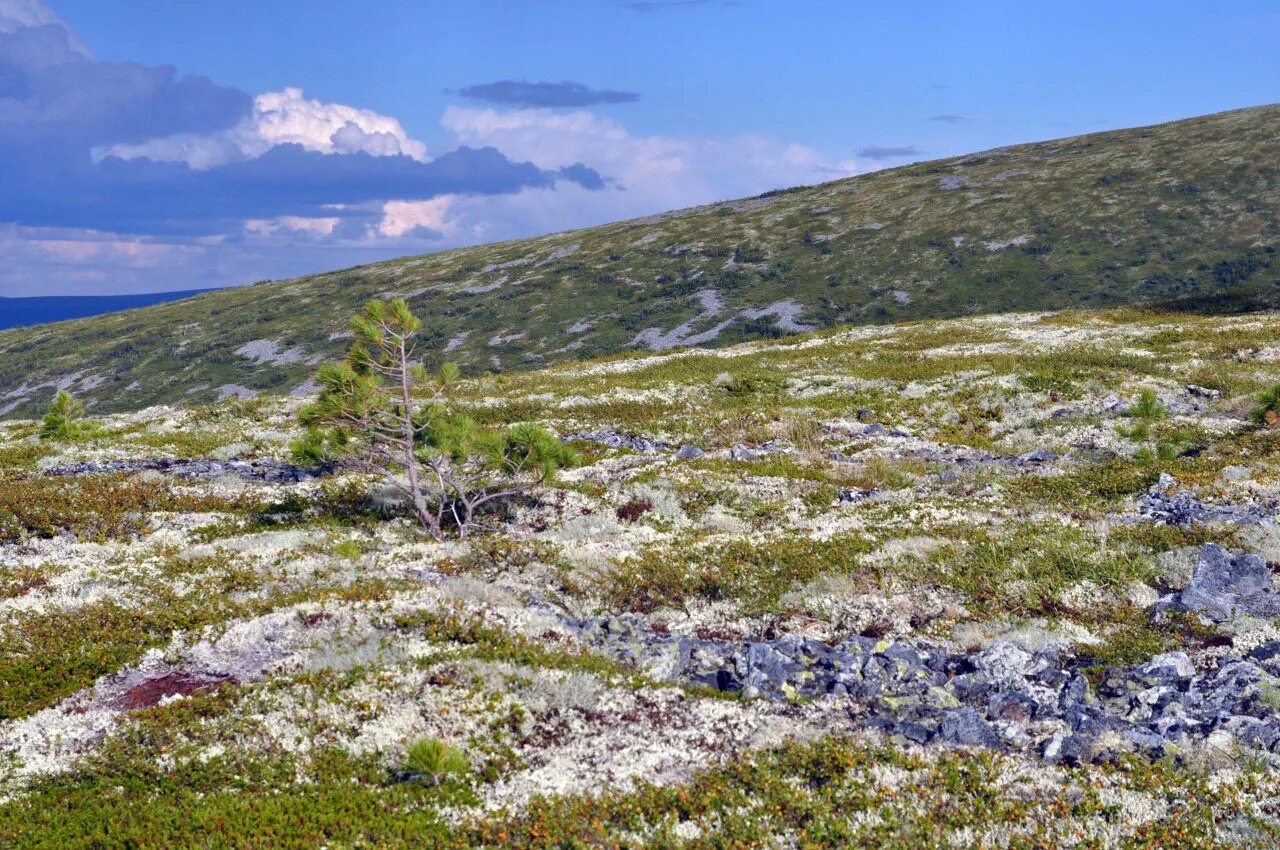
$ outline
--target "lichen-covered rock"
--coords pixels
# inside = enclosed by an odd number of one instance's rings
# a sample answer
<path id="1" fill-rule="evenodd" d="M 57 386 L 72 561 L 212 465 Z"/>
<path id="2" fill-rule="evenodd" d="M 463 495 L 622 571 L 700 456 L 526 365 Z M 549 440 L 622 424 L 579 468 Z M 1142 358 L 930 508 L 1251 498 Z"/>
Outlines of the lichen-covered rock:
<path id="1" fill-rule="evenodd" d="M 1256 555 L 1245 553 L 1233 554 L 1217 544 L 1206 544 L 1201 551 L 1190 582 L 1178 597 L 1178 605 L 1185 610 L 1200 613 L 1219 623 L 1242 616 L 1265 617 L 1280 616 L 1280 596 L 1271 585 L 1270 572 L 1265 561 Z"/>

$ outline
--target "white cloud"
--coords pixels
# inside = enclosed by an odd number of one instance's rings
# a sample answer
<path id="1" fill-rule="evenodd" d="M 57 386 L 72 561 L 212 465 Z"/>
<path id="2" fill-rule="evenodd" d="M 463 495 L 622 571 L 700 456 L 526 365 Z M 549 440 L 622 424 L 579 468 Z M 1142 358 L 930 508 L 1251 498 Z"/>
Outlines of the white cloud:
<path id="1" fill-rule="evenodd" d="M 448 220 L 447 216 L 456 199 L 454 195 L 444 195 L 429 200 L 421 201 L 389 201 L 384 204 L 382 218 L 375 227 L 370 228 L 369 236 L 375 235 L 387 238 L 398 238 L 422 229 L 438 234 L 442 237 L 448 237 L 456 231 L 456 224 Z"/>
<path id="2" fill-rule="evenodd" d="M 376 156 L 405 155 L 421 161 L 427 161 L 426 145 L 410 138 L 398 120 L 366 109 L 305 98 L 301 89 L 290 87 L 277 92 L 262 93 L 255 98 L 253 115 L 231 133 L 231 137 L 248 156 L 258 156 L 274 146 L 293 143 L 320 153 L 366 153 Z"/>
<path id="3" fill-rule="evenodd" d="M 263 93 L 255 97 L 252 113 L 231 130 L 217 134 L 157 138 L 134 144 L 118 144 L 96 153 L 96 158 L 115 156 L 125 159 L 145 158 L 157 161 L 184 162 L 194 169 L 203 170 L 223 165 L 242 158 L 255 158 L 280 145 L 295 144 L 307 150 L 327 154 L 365 153 L 374 156 L 404 155 L 423 162 L 429 159 L 426 145 L 410 137 L 397 119 L 357 107 L 305 98 L 302 89 L 290 87 L 280 91 Z"/>
<path id="4" fill-rule="evenodd" d="M 332 235 L 340 220 L 336 217 L 324 217 L 314 218 L 295 216 L 282 216 L 272 219 L 249 219 L 244 222 L 244 229 L 247 234 L 258 236 L 271 236 L 284 232 L 290 232 L 315 237 L 326 237 Z"/>

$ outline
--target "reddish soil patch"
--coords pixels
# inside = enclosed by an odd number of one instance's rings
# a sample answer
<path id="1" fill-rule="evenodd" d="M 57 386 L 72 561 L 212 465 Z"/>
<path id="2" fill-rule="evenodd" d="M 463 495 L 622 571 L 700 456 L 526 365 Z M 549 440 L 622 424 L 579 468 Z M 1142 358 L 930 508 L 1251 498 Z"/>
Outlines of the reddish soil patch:
<path id="1" fill-rule="evenodd" d="M 124 710 L 134 710 L 155 707 L 163 698 L 179 694 L 187 695 L 212 689 L 229 680 L 224 678 L 217 679 L 200 677 L 181 672 L 172 672 L 160 677 L 143 682 L 135 686 L 125 693 L 119 703 Z"/>

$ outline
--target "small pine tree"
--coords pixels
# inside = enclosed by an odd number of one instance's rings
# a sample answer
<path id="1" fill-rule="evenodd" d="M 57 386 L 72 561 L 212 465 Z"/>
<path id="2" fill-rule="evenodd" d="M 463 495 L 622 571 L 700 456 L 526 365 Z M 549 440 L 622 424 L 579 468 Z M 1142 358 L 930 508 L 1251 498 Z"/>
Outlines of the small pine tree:
<path id="1" fill-rule="evenodd" d="M 89 423 L 84 422 L 84 405 L 65 390 L 58 390 L 47 412 L 43 418 L 40 435 L 43 440 L 62 441 L 71 440 L 90 435 L 94 430 Z"/>
<path id="2" fill-rule="evenodd" d="M 1167 413 L 1166 409 L 1159 399 L 1155 391 L 1149 388 L 1143 388 L 1130 411 L 1130 415 L 1137 419 L 1150 421 L 1162 419 Z"/>
<path id="3" fill-rule="evenodd" d="M 406 493 L 417 519 L 439 540 L 450 520 L 465 538 L 483 505 L 515 496 L 550 481 L 558 469 L 576 464 L 578 455 L 539 424 L 521 424 L 502 429 L 486 428 L 452 406 L 451 393 L 459 379 L 457 368 L 448 364 L 432 375 L 416 359 L 416 339 L 422 325 L 402 299 L 388 303 L 373 300 L 350 325 L 356 338 L 343 363 L 322 366 L 315 377 L 322 389 L 318 400 L 300 413 L 306 432 L 292 447 L 299 461 L 344 460 L 364 470 L 385 473 Z"/>
<path id="4" fill-rule="evenodd" d="M 1257 406 L 1251 413 L 1251 418 L 1255 423 L 1268 427 L 1274 427 L 1280 424 L 1280 383 L 1258 393 L 1256 397 Z"/>
<path id="5" fill-rule="evenodd" d="M 448 777 L 465 774 L 470 768 L 470 763 L 464 754 L 446 742 L 437 738 L 416 740 L 407 746 L 404 764 L 406 772 L 412 780 L 438 785 Z"/>

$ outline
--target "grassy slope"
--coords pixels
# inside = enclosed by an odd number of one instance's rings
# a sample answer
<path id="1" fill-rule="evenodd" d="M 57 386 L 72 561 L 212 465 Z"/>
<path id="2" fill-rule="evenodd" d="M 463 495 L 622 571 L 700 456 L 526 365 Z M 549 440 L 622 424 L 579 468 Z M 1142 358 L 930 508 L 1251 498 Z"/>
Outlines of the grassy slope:
<path id="1" fill-rule="evenodd" d="M 47 327 L 0 332 L 0 415 L 32 414 L 47 405 L 52 380 L 67 384 L 100 411 L 131 409 L 154 403 L 216 398 L 227 384 L 284 393 L 303 383 L 315 359 L 336 356 L 345 341 L 333 337 L 363 300 L 382 295 L 405 295 L 432 328 L 431 344 L 473 371 L 519 369 L 644 346 L 646 328 L 665 333 L 691 322 L 664 343 L 730 343 L 795 327 L 772 313 L 751 313 L 785 301 L 803 309 L 793 320 L 804 326 L 869 323 L 1009 310 L 1111 305 L 1178 298 L 1203 307 L 1280 294 L 1273 247 L 1280 241 L 1280 106 L 1266 106 L 1155 126 L 1014 147 L 901 168 L 823 185 L 573 232 L 392 261 L 307 278 L 211 293 L 186 301 Z M 244 344 L 267 339 L 277 347 L 259 345 L 237 354 Z"/>

